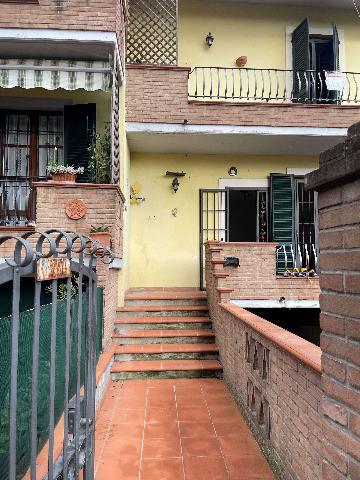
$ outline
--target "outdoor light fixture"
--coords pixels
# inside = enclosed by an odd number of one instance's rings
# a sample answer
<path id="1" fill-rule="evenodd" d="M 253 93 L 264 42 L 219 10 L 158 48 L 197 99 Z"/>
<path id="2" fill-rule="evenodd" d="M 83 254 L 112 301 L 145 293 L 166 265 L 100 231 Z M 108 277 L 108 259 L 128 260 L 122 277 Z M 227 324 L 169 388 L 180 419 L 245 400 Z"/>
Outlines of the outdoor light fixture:
<path id="1" fill-rule="evenodd" d="M 176 177 L 182 177 L 186 175 L 186 172 L 180 171 L 182 172 L 178 172 L 166 171 L 166 176 L 171 176 L 175 177 L 172 182 L 171 185 L 171 187 L 173 190 L 175 194 L 179 188 L 180 184 L 178 178 Z"/>
<path id="2" fill-rule="evenodd" d="M 228 172 L 229 176 L 236 176 L 237 174 L 237 168 L 233 166 L 229 168 Z"/>
<path id="3" fill-rule="evenodd" d="M 207 45 L 209 48 L 213 45 L 215 38 L 211 33 L 210 31 L 209 34 L 206 36 L 205 41 Z"/>
<path id="4" fill-rule="evenodd" d="M 172 186 L 174 193 L 176 193 L 178 189 L 180 184 L 178 179 L 176 176 L 172 182 Z"/>

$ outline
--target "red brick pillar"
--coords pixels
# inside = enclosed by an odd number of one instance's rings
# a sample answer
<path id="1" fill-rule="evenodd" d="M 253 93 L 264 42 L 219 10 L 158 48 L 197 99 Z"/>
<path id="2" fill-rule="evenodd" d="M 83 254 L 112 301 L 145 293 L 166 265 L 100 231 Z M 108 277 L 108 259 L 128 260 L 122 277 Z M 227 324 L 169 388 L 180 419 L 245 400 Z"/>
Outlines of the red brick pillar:
<path id="1" fill-rule="evenodd" d="M 319 191 L 319 238 L 321 274 L 320 278 L 321 294 L 320 298 L 321 316 L 322 379 L 323 397 L 322 405 L 324 446 L 322 471 L 324 480 L 360 479 L 360 122 L 351 127 L 346 141 L 321 155 L 319 169 L 306 177 L 307 189 Z"/>

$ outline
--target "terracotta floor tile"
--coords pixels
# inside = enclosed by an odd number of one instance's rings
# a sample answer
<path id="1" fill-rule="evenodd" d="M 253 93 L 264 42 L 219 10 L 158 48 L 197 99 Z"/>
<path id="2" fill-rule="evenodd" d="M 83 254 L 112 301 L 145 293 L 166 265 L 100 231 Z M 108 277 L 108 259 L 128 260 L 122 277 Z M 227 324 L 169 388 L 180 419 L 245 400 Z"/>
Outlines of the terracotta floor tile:
<path id="1" fill-rule="evenodd" d="M 260 449 L 257 443 L 253 437 L 249 432 L 242 432 L 241 434 L 235 435 L 224 436 L 219 438 L 222 450 L 225 456 L 233 456 L 250 454 L 257 454 L 261 455 Z"/>
<path id="2" fill-rule="evenodd" d="M 117 406 L 116 411 L 126 410 L 129 409 L 131 410 L 145 408 L 146 398 L 145 396 L 138 397 L 134 396 L 130 396 L 132 397 L 126 398 L 120 397 Z"/>
<path id="3" fill-rule="evenodd" d="M 148 439 L 144 439 L 143 444 L 143 450 L 142 454 L 143 458 L 151 459 L 158 458 L 180 458 L 181 454 L 180 443 L 179 438 L 173 437 L 167 437 L 169 438 L 155 439 L 154 438 Z"/>
<path id="4" fill-rule="evenodd" d="M 151 409 L 154 408 L 175 408 L 176 406 L 175 402 L 175 398 L 159 397 L 158 398 L 154 398 L 148 399 L 147 404 L 147 408 Z"/>
<path id="5" fill-rule="evenodd" d="M 139 422 L 143 423 L 145 416 L 145 408 L 125 409 L 121 408 L 121 406 L 120 406 L 115 410 L 113 420 L 114 423 L 133 423 L 135 418 Z"/>
<path id="6" fill-rule="evenodd" d="M 120 435 L 112 438 L 111 441 L 107 441 L 105 445 L 106 457 L 110 459 L 126 459 L 139 460 L 141 455 L 142 439 L 134 439 L 123 437 Z"/>
<path id="7" fill-rule="evenodd" d="M 239 455 L 235 457 L 226 457 L 230 473 L 231 480 L 256 480 L 273 479 L 273 477 L 270 468 L 265 459 L 262 455 L 245 455 L 241 456 Z"/>
<path id="8" fill-rule="evenodd" d="M 225 465 L 224 461 L 222 457 L 217 456 L 215 457 L 186 457 L 184 460 L 185 472 L 186 480 L 229 480 L 229 476 L 227 471 Z"/>
<path id="9" fill-rule="evenodd" d="M 179 407 L 178 412 L 179 421 L 186 421 L 205 422 L 209 421 L 209 415 L 206 409 L 201 406 L 191 407 L 192 406 L 188 407 Z"/>
<path id="10" fill-rule="evenodd" d="M 241 416 L 235 405 L 225 406 L 220 406 L 213 407 L 208 410 L 210 410 L 210 414 L 214 422 L 217 420 L 224 419 L 232 419 L 234 420 Z"/>
<path id="11" fill-rule="evenodd" d="M 210 422 L 189 422 L 183 421 L 185 422 L 179 421 L 180 433 L 180 437 L 211 437 L 215 436 L 215 432 L 213 427 Z"/>
<path id="12" fill-rule="evenodd" d="M 217 435 L 220 436 L 239 435 L 241 432 L 249 430 L 244 420 L 242 418 L 234 420 L 226 419 L 214 420 L 214 425 Z"/>
<path id="13" fill-rule="evenodd" d="M 176 409 L 162 408 L 152 408 L 147 410 L 146 415 L 146 422 L 149 423 L 154 423 L 173 422 L 176 417 Z"/>
<path id="14" fill-rule="evenodd" d="M 140 464 L 139 460 L 128 459 L 124 460 L 111 460 L 107 458 L 101 461 L 96 472 L 95 479 L 98 480 L 124 479 L 129 480 L 139 480 L 139 470 Z"/>
<path id="15" fill-rule="evenodd" d="M 182 460 L 179 458 L 173 458 L 171 459 L 143 459 L 141 466 L 140 480 L 184 480 Z"/>
<path id="16" fill-rule="evenodd" d="M 175 421 L 171 422 L 153 423 L 145 423 L 145 432 L 144 437 L 145 439 L 158 438 L 179 438 L 179 432 L 178 423 Z"/>
<path id="17" fill-rule="evenodd" d="M 216 456 L 222 456 L 218 440 L 214 437 L 200 437 L 186 438 L 182 438 L 182 448 L 184 457 L 191 456 L 211 457 Z"/>
<path id="18" fill-rule="evenodd" d="M 111 429 L 111 435 L 113 439 L 118 437 L 127 438 L 132 438 L 137 439 L 143 437 L 144 426 L 143 422 L 141 423 L 117 423 L 113 422 Z"/>

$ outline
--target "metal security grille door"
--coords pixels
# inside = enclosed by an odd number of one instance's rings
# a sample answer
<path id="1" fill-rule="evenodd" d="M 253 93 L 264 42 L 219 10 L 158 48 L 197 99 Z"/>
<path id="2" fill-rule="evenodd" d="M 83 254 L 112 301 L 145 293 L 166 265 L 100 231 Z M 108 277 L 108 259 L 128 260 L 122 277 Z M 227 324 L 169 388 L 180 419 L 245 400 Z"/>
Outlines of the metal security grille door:
<path id="1" fill-rule="evenodd" d="M 109 250 L 86 237 L 74 232 L 63 232 L 59 230 L 49 230 L 43 233 L 34 232 L 28 233 L 19 238 L 8 236 L 0 237 L 0 245 L 14 245 L 12 258 L 0 259 L 0 290 L 2 294 L 2 301 L 6 303 L 4 292 L 9 291 L 9 317 L 0 319 L 0 339 L 1 349 L 0 374 L 2 388 L 0 392 L 1 406 L 0 441 L 0 479 L 16 480 L 25 476 L 31 480 L 46 479 L 94 479 L 95 372 L 96 366 L 97 332 L 98 314 L 96 265 L 97 257 L 106 263 L 112 263 L 113 257 Z M 24 309 L 22 298 L 31 289 L 33 293 L 33 307 Z M 63 438 L 63 447 L 60 457 L 56 457 L 55 438 Z M 46 459 L 48 466 L 47 476 L 39 472 L 38 463 L 46 464 Z M 47 292 L 49 296 L 48 301 L 43 301 Z"/>
<path id="2" fill-rule="evenodd" d="M 229 192 L 228 190 L 215 189 L 200 189 L 200 250 L 199 254 L 200 262 L 200 288 L 205 289 L 205 249 L 204 245 L 208 240 L 224 241 L 228 241 L 228 221 L 227 216 Z"/>

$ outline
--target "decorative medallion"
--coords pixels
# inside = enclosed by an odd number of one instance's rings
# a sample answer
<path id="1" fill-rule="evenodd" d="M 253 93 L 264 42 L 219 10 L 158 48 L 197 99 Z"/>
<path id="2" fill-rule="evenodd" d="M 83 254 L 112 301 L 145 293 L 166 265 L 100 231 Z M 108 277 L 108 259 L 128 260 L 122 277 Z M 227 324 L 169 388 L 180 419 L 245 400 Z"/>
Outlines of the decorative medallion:
<path id="1" fill-rule="evenodd" d="M 85 203 L 80 199 L 74 199 L 70 201 L 69 201 L 65 208 L 66 215 L 71 219 L 74 220 L 78 220 L 84 217 L 87 209 Z"/>

